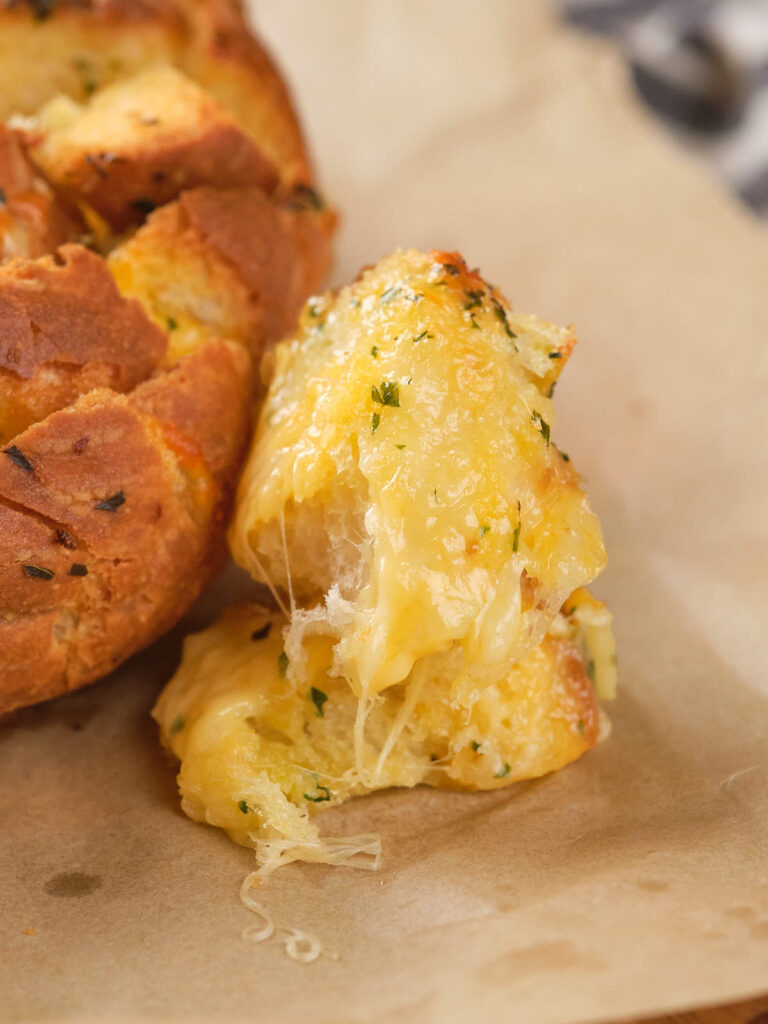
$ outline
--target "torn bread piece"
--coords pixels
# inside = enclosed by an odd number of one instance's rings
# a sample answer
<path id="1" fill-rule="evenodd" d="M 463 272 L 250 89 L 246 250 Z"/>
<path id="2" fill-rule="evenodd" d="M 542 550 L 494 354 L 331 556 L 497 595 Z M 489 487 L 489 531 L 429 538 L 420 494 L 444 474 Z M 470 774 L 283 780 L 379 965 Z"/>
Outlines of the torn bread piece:
<path id="1" fill-rule="evenodd" d="M 181 761 L 179 780 L 183 809 L 193 819 L 224 828 L 236 842 L 256 849 L 265 873 L 294 858 L 330 862 L 370 860 L 378 850 L 371 834 L 339 840 L 322 837 L 314 815 L 375 788 L 421 785 L 483 791 L 555 771 L 592 748 L 607 728 L 597 698 L 614 696 L 615 662 L 610 613 L 584 590 L 578 590 L 556 616 L 542 642 L 497 681 L 469 700 L 454 691 L 455 654 L 434 656 L 419 663 L 407 680 L 382 692 L 368 718 L 366 741 L 378 764 L 376 773 L 363 780 L 356 771 L 353 737 L 357 702 L 346 680 L 332 675 L 333 651 L 328 637 L 314 636 L 308 640 L 304 683 L 298 687 L 289 680 L 283 640 L 285 617 L 252 605 L 229 610 L 215 626 L 186 639 L 181 665 L 153 710 L 164 743 Z M 386 743 L 395 730 L 398 736 L 389 750 Z"/>
<path id="2" fill-rule="evenodd" d="M 15 257 L 34 258 L 49 253 L 65 242 L 75 240 L 86 233 L 86 226 L 76 211 L 58 197 L 43 176 L 35 169 L 28 156 L 23 133 L 11 129 L 6 125 L 0 124 L 0 261 Z"/>
<path id="3" fill-rule="evenodd" d="M 151 211 L 177 197 L 182 191 L 203 185 L 230 186 L 258 186 L 270 194 L 279 182 L 278 169 L 239 125 L 233 115 L 191 80 L 173 67 L 161 64 L 96 92 L 87 104 L 81 106 L 68 97 L 57 97 L 38 112 L 36 136 L 30 146 L 30 156 L 56 188 L 73 202 L 88 204 L 117 232 L 142 222 Z"/>
<path id="4" fill-rule="evenodd" d="M 137 298 L 157 325 L 169 332 L 169 358 L 174 359 L 213 337 L 227 337 L 246 345 L 257 358 L 268 343 L 278 340 L 293 327 L 307 296 L 323 282 L 330 263 L 330 243 L 337 216 L 332 211 L 320 206 L 300 189 L 281 202 L 269 197 L 259 188 L 202 188 L 186 191 L 175 201 L 156 211 L 129 240 L 112 251 L 107 262 L 123 294 Z"/>
<path id="5" fill-rule="evenodd" d="M 377 836 L 321 837 L 313 813 L 381 787 L 426 785 L 487 790 L 557 770 L 590 749 L 608 730 L 597 700 L 615 696 L 616 666 L 610 613 L 583 588 L 606 563 L 601 531 L 568 456 L 558 451 L 551 436 L 552 391 L 576 339 L 571 331 L 513 312 L 502 296 L 454 253 L 412 251 L 387 257 L 344 290 L 309 300 L 295 333 L 261 366 L 271 383 L 239 489 L 236 515 L 228 536 L 236 560 L 271 589 L 280 614 L 249 606 L 231 610 L 213 627 L 187 640 L 180 668 L 159 699 L 154 712 L 164 741 L 181 760 L 182 807 L 192 818 L 225 828 L 236 841 L 255 847 L 262 874 L 294 859 L 375 867 L 380 846 Z"/>
<path id="6" fill-rule="evenodd" d="M 304 637 L 321 632 L 334 640 L 334 668 L 363 700 L 406 679 L 420 658 L 457 648 L 467 689 L 488 685 L 538 644 L 569 594 L 594 579 L 606 564 L 602 535 L 572 463 L 554 444 L 552 390 L 575 341 L 572 332 L 512 311 L 502 296 L 455 254 L 410 252 L 389 256 L 338 293 L 308 301 L 296 334 L 277 349 L 274 374 L 241 483 L 230 543 L 236 561 L 258 579 L 275 587 L 292 612 L 286 642 L 295 684 L 301 684 Z"/>
<path id="7" fill-rule="evenodd" d="M 288 185 L 312 180 L 309 160 L 288 89 L 272 59 L 251 30 L 238 0 L 0 0 L 0 121 L 17 114 L 33 117 L 49 101 L 62 94 L 81 104 L 97 91 L 149 68 L 171 64 L 186 73 L 234 114 L 262 151 L 280 170 L 280 179 Z"/>

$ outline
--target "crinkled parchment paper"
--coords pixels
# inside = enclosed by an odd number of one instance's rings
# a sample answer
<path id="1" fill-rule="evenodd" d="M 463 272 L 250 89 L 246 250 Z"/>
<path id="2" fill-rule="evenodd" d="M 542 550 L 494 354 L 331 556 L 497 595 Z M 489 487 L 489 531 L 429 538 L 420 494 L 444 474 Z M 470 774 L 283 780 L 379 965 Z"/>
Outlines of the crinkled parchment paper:
<path id="1" fill-rule="evenodd" d="M 263 893 L 277 922 L 312 929 L 339 957 L 300 967 L 274 942 L 248 947 L 238 936 L 250 919 L 236 895 L 253 858 L 216 832 L 188 822 L 178 810 L 172 769 L 159 750 L 147 710 L 178 657 L 178 634 L 141 656 L 106 682 L 54 704 L 25 712 L 0 728 L 0 1016 L 4 1020 L 128 1019 L 303 1024 L 598 1021 L 735 998 L 768 989 L 768 372 L 768 235 L 639 111 L 613 54 L 556 26 L 543 5 L 527 0 L 272 1 L 259 4 L 262 25 L 293 80 L 327 188 L 344 213 L 336 273 L 339 282 L 398 245 L 458 248 L 521 308 L 576 325 L 581 342 L 559 388 L 559 418 L 552 434 L 583 472 L 605 528 L 611 564 L 595 590 L 613 607 L 619 644 L 621 689 L 609 741 L 557 776 L 486 795 L 404 792 L 376 796 L 327 814 L 328 832 L 381 830 L 386 854 L 381 874 L 296 865 L 277 874 Z"/>

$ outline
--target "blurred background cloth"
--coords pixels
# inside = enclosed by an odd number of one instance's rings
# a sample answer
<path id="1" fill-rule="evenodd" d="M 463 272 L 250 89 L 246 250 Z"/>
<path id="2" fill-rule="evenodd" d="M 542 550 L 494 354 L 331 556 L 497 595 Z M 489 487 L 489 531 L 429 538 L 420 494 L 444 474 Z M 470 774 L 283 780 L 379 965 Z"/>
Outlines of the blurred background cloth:
<path id="1" fill-rule="evenodd" d="M 713 164 L 717 173 L 756 212 L 768 220 L 768 0 L 559 0 L 567 19 L 576 26 L 612 37 L 624 51 L 639 93 L 684 142 Z"/>

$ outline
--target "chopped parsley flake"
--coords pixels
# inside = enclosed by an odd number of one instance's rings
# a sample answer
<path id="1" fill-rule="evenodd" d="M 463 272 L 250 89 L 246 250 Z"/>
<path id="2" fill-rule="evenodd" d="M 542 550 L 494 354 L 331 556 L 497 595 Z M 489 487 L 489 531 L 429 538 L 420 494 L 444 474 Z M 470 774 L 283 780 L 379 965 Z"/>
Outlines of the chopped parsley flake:
<path id="1" fill-rule="evenodd" d="M 558 359 L 562 358 L 562 353 L 558 351 L 552 351 L 548 353 L 548 357 L 551 359 Z"/>
<path id="2" fill-rule="evenodd" d="M 406 448 L 406 444 L 396 444 L 395 447 L 400 450 L 404 450 Z"/>
<path id="3" fill-rule="evenodd" d="M 495 778 L 505 778 L 509 776 L 511 770 L 511 766 L 507 763 L 504 763 L 503 765 L 494 775 Z"/>
<path id="4" fill-rule="evenodd" d="M 472 328 L 480 330 L 480 327 L 476 319 L 474 314 L 473 313 L 470 317 L 471 324 Z"/>
<path id="5" fill-rule="evenodd" d="M 372 416 L 372 426 L 371 433 L 374 435 L 380 423 L 381 418 L 379 412 L 374 412 Z"/>
<path id="6" fill-rule="evenodd" d="M 540 413 L 534 410 L 532 414 L 531 419 L 534 424 L 540 431 L 548 447 L 550 444 L 550 426 L 543 418 Z"/>
<path id="7" fill-rule="evenodd" d="M 33 465 L 29 460 L 20 450 L 17 446 L 13 445 L 3 450 L 3 454 L 7 455 L 18 467 L 29 473 L 33 472 Z"/>
<path id="8" fill-rule="evenodd" d="M 430 339 L 434 338 L 434 334 L 428 330 L 424 330 L 417 336 L 413 337 L 413 342 L 416 343 L 420 342 L 426 339 Z"/>
<path id="9" fill-rule="evenodd" d="M 587 665 L 587 671 L 590 678 L 594 683 L 595 679 L 595 666 L 593 658 L 589 658 Z"/>
<path id="10" fill-rule="evenodd" d="M 485 295 L 484 289 L 477 289 L 475 290 L 465 290 L 464 294 L 467 300 L 464 305 L 464 309 L 468 311 L 482 306 L 482 302 Z"/>
<path id="11" fill-rule="evenodd" d="M 178 323 L 175 318 L 169 316 L 167 319 L 167 327 L 168 331 L 175 331 L 178 327 Z"/>
<path id="12" fill-rule="evenodd" d="M 114 512 L 125 503 L 126 499 L 122 490 L 115 494 L 97 503 L 93 506 L 95 510 Z"/>
<path id="13" fill-rule="evenodd" d="M 289 664 L 289 659 L 285 651 L 283 649 L 278 658 L 278 668 L 280 677 L 285 678 Z"/>
<path id="14" fill-rule="evenodd" d="M 460 273 L 460 268 L 456 265 L 451 263 L 443 264 L 443 268 L 447 271 L 446 272 L 452 276 L 458 276 Z"/>
<path id="15" fill-rule="evenodd" d="M 482 524 L 479 529 L 480 537 L 483 537 L 490 531 L 491 527 L 487 524 Z"/>
<path id="16" fill-rule="evenodd" d="M 259 641 L 266 638 L 271 630 L 272 624 L 269 620 L 265 625 L 252 632 L 251 637 L 251 641 Z"/>
<path id="17" fill-rule="evenodd" d="M 128 205 L 137 213 L 145 217 L 152 213 L 156 209 L 156 205 L 150 198 L 138 198 L 138 199 L 130 201 Z"/>
<path id="18" fill-rule="evenodd" d="M 185 720 L 181 715 L 177 715 L 173 721 L 169 728 L 169 734 L 174 735 L 180 731 L 185 727 Z"/>
<path id="19" fill-rule="evenodd" d="M 323 705 L 327 702 L 328 698 L 326 694 L 321 690 L 313 686 L 309 692 L 309 696 L 316 709 L 316 713 L 318 717 L 324 717 Z"/>
<path id="20" fill-rule="evenodd" d="M 519 500 L 517 503 L 518 517 L 518 522 L 513 532 L 512 543 L 512 551 L 516 553 L 518 551 L 521 527 L 521 504 Z"/>
<path id="21" fill-rule="evenodd" d="M 506 312 L 503 306 L 495 297 L 493 300 L 494 313 L 497 318 L 501 322 L 508 337 L 513 340 L 517 338 L 516 333 L 511 328 L 508 321 Z M 517 347 L 515 344 L 515 349 L 517 352 Z"/>
<path id="22" fill-rule="evenodd" d="M 316 790 L 323 795 L 310 795 L 306 793 L 303 794 L 304 798 L 308 801 L 317 803 L 330 801 L 331 796 L 329 787 L 316 783 Z"/>
<path id="23" fill-rule="evenodd" d="M 371 349 L 371 355 L 374 359 L 378 357 L 379 350 L 378 348 L 375 344 Z"/>
<path id="24" fill-rule="evenodd" d="M 398 382 L 386 381 L 382 381 L 380 387 L 372 386 L 371 390 L 371 394 L 373 401 L 384 406 L 400 407 L 399 390 Z"/>
<path id="25" fill-rule="evenodd" d="M 46 581 L 50 580 L 55 576 L 55 572 L 49 569 L 29 564 L 25 564 L 23 568 L 27 576 L 37 579 L 46 580 Z"/>
<path id="26" fill-rule="evenodd" d="M 399 295 L 401 289 L 397 286 L 391 286 L 380 295 L 380 301 L 382 304 L 391 301 Z"/>
<path id="27" fill-rule="evenodd" d="M 286 208 L 292 210 L 305 210 L 307 209 L 319 211 L 324 208 L 324 203 L 322 198 L 318 192 L 310 186 L 305 184 L 300 184 L 295 186 L 291 195 L 285 204 Z"/>
<path id="28" fill-rule="evenodd" d="M 35 20 L 42 21 L 47 19 L 52 13 L 54 4 L 54 0 L 31 0 L 31 5 Z"/>
<path id="29" fill-rule="evenodd" d="M 481 743 L 477 741 L 472 741 L 471 746 L 472 750 L 477 753 L 482 752 L 480 751 L 481 745 Z"/>
<path id="30" fill-rule="evenodd" d="M 580 734 L 584 736 L 586 732 L 586 727 L 585 723 L 583 719 L 579 719 L 577 723 L 577 729 Z"/>
<path id="31" fill-rule="evenodd" d="M 250 809 L 245 799 L 241 799 L 237 805 L 239 810 L 244 814 L 249 814 Z"/>

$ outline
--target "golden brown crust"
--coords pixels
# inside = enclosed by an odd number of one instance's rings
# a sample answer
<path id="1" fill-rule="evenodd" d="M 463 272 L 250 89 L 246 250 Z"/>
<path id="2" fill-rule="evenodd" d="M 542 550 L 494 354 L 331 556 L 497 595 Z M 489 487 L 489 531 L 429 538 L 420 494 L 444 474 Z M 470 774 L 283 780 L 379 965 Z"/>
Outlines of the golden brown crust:
<path id="1" fill-rule="evenodd" d="M 0 322 L 3 328 L 0 343 L 0 439 L 5 443 L 20 431 L 96 387 L 109 387 L 117 391 L 126 392 L 148 377 L 165 356 L 167 337 L 150 321 L 137 301 L 122 297 L 103 259 L 81 246 L 65 245 L 55 257 L 46 256 L 34 261 L 15 260 L 0 267 Z"/>
<path id="2" fill-rule="evenodd" d="M 184 70 L 235 115 L 252 139 L 280 169 L 284 182 L 310 181 L 311 169 L 290 95 L 273 61 L 249 30 L 240 3 L 230 0 L 63 0 L 0 0 L 0 121 L 15 113 L 30 115 L 60 93 L 82 102 L 99 88 L 151 66 L 169 63 Z"/>
<path id="3" fill-rule="evenodd" d="M 110 265 L 123 292 L 139 298 L 156 323 L 177 325 L 171 336 L 171 354 L 185 351 L 209 337 L 224 336 L 246 344 L 257 359 L 265 346 L 278 340 L 294 326 L 299 311 L 306 298 L 321 286 L 330 262 L 330 242 L 336 216 L 331 211 L 314 208 L 303 191 L 278 204 L 257 188 L 241 189 L 200 188 L 183 193 L 179 200 L 156 211 L 126 244 L 110 255 Z"/>
<path id="4" fill-rule="evenodd" d="M 330 261 L 330 239 L 336 217 L 331 211 L 314 209 L 293 203 L 274 204 L 258 189 L 223 190 L 202 188 L 181 196 L 180 203 L 188 224 L 198 234 L 205 249 L 231 266 L 248 291 L 254 308 L 258 308 L 259 324 L 256 333 L 260 342 L 278 340 L 293 327 L 304 301 L 322 284 Z"/>
<path id="5" fill-rule="evenodd" d="M 67 102 L 65 110 L 58 100 L 40 114 L 41 135 L 30 148 L 31 157 L 60 191 L 93 207 L 117 232 L 140 222 L 155 208 L 173 200 L 181 191 L 202 185 L 235 186 L 257 185 L 271 193 L 279 182 L 276 167 L 237 123 L 231 114 L 187 77 L 170 67 L 158 67 L 101 91 L 85 109 Z"/>
<path id="6" fill-rule="evenodd" d="M 180 366 L 140 386 L 130 397 L 103 390 L 94 392 L 19 435 L 16 448 L 24 457 L 0 460 L 0 635 L 9 641 L 0 647 L 0 712 L 62 693 L 99 677 L 166 630 L 186 611 L 223 557 L 223 525 L 249 428 L 250 365 L 245 353 L 228 343 L 213 344 L 187 358 Z M 25 660 L 23 638 L 36 637 L 35 655 Z M 204 402 L 198 402 L 200 386 L 205 386 Z"/>
<path id="7" fill-rule="evenodd" d="M 202 4 L 193 1 L 185 6 L 193 28 L 192 42 L 185 51 L 182 67 L 236 116 L 239 121 L 281 169 L 283 181 L 289 186 L 312 180 L 312 171 L 290 92 L 267 50 L 250 30 L 240 0 L 206 0 Z"/>
<path id="8" fill-rule="evenodd" d="M 51 251 L 65 242 L 81 235 L 86 230 L 82 220 L 55 195 L 45 180 L 33 168 L 28 159 L 20 133 L 0 124 L 0 260 L 15 256 L 33 258 Z"/>

